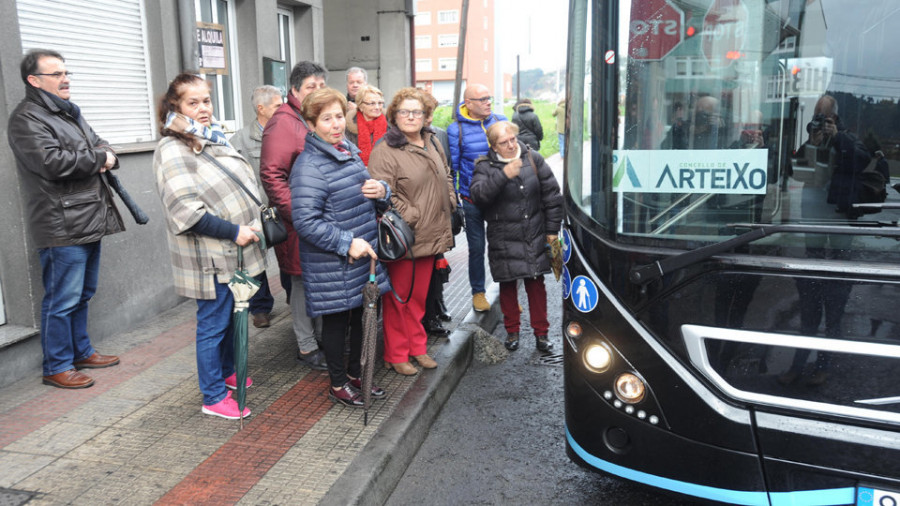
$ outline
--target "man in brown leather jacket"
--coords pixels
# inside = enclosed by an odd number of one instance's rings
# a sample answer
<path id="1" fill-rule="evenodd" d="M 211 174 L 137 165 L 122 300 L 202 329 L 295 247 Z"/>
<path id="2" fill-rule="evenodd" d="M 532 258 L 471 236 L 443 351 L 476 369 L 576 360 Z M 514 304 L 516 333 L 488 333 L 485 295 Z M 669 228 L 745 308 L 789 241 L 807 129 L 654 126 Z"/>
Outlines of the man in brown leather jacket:
<path id="1" fill-rule="evenodd" d="M 95 381 L 77 369 L 110 367 L 119 363 L 119 357 L 101 355 L 93 349 L 87 331 L 88 303 L 97 288 L 101 237 L 124 230 L 124 225 L 102 173 L 118 167 L 118 160 L 106 141 L 97 136 L 81 115 L 79 107 L 70 101 L 70 74 L 60 53 L 48 50 L 32 50 L 25 55 L 20 66 L 22 80 L 26 85 L 26 97 L 11 114 L 8 125 L 8 140 L 16 159 L 30 233 L 40 257 L 45 292 L 41 313 L 41 337 L 43 353 L 43 383 L 62 388 L 87 388 Z"/>

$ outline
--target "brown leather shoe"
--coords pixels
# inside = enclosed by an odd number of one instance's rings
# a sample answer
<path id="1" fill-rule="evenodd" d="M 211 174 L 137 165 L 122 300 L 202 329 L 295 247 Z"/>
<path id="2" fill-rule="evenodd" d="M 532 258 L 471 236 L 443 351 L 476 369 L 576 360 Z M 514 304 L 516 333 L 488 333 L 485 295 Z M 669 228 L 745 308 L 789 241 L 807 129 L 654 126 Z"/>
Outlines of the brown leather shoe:
<path id="1" fill-rule="evenodd" d="M 269 314 L 263 313 L 252 314 L 252 319 L 254 327 L 259 328 L 266 328 L 270 327 L 271 323 Z"/>
<path id="2" fill-rule="evenodd" d="M 428 369 L 432 369 L 436 368 L 438 364 L 433 359 L 433 358 L 426 354 L 421 354 L 423 355 L 412 356 L 423 368 Z"/>
<path id="3" fill-rule="evenodd" d="M 118 364 L 120 360 L 118 356 L 106 355 L 102 355 L 96 352 L 87 358 L 77 361 L 73 364 L 76 369 L 91 368 L 104 368 L 113 366 Z"/>
<path id="4" fill-rule="evenodd" d="M 418 369 L 411 364 L 408 360 L 407 362 L 398 363 L 394 364 L 395 363 L 384 362 L 387 369 L 392 369 L 399 374 L 409 376 L 414 375 L 418 373 Z"/>
<path id="5" fill-rule="evenodd" d="M 89 387 L 94 384 L 94 380 L 85 374 L 81 373 L 74 369 L 72 369 L 50 376 L 43 376 L 43 384 L 66 389 L 76 389 Z"/>

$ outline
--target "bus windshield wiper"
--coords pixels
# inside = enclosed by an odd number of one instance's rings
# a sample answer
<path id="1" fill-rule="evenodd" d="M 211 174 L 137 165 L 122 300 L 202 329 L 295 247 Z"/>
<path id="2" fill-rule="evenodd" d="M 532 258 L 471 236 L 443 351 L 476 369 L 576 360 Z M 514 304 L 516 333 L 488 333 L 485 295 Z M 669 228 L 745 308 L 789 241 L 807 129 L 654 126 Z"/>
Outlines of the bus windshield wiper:
<path id="1" fill-rule="evenodd" d="M 763 237 L 779 233 L 801 233 L 847 235 L 865 235 L 900 238 L 900 229 L 895 222 L 858 222 L 850 226 L 793 224 L 789 225 L 739 224 L 728 225 L 734 228 L 752 228 L 749 231 L 725 241 L 713 244 L 664 258 L 652 263 L 633 267 L 629 273 L 629 278 L 632 283 L 639 284 L 645 284 L 660 278 L 664 275 L 757 240 Z"/>

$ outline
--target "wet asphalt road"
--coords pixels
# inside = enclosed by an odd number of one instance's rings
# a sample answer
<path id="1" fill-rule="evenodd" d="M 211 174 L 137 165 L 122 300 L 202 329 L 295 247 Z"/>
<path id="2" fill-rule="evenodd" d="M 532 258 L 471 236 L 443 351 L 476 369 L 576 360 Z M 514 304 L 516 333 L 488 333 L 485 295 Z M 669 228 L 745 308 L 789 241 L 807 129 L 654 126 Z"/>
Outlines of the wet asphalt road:
<path id="1" fill-rule="evenodd" d="M 519 289 L 521 303 L 524 308 L 521 347 L 505 361 L 491 365 L 474 361 L 431 428 L 430 433 L 386 504 L 392 506 L 420 504 L 439 505 L 588 505 L 680 505 L 693 504 L 626 481 L 596 474 L 571 462 L 565 454 L 564 429 L 563 373 L 561 354 L 561 322 L 560 285 L 551 275 L 546 277 L 551 337 L 555 347 L 550 355 L 543 356 L 535 350 L 533 335 L 528 324 L 528 309 L 523 287 Z M 493 332 L 498 338 L 506 339 L 502 324 Z"/>

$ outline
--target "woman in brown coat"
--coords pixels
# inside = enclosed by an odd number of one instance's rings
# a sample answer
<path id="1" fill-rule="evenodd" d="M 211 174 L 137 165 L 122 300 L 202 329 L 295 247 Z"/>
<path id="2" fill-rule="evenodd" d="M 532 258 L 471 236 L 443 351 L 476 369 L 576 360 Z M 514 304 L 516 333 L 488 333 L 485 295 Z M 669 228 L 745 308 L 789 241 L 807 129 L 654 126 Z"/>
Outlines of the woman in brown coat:
<path id="1" fill-rule="evenodd" d="M 424 126 L 425 118 L 432 113 L 421 91 L 414 88 L 403 88 L 397 92 L 388 108 L 387 115 L 390 126 L 381 143 L 373 149 L 369 164 L 370 177 L 388 182 L 392 192 L 391 203 L 415 232 L 415 243 L 412 249 L 412 257 L 387 264 L 388 273 L 396 295 L 386 294 L 383 298 L 383 314 L 385 347 L 384 358 L 387 366 L 404 375 L 416 374 L 417 370 L 408 359 L 413 358 L 424 368 L 433 368 L 438 365 L 427 353 L 426 345 L 427 335 L 421 321 L 424 315 L 426 296 L 436 254 L 446 252 L 452 244 L 450 217 L 456 206 L 451 176 L 441 145 L 431 131 Z"/>

